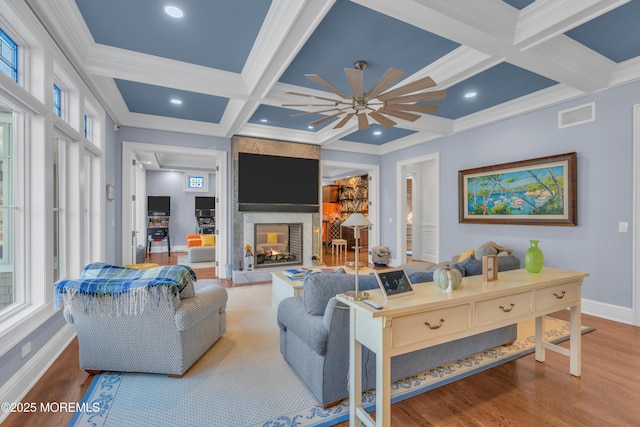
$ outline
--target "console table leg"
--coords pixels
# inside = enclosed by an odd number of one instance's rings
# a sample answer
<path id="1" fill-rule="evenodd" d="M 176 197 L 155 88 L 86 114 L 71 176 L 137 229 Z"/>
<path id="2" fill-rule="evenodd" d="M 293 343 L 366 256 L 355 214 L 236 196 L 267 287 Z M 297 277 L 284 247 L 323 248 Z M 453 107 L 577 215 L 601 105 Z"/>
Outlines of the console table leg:
<path id="1" fill-rule="evenodd" d="M 539 316 L 535 318 L 535 332 L 536 336 L 535 351 L 535 359 L 540 362 L 545 362 L 545 352 L 544 331 L 545 333 L 544 324 L 544 316 Z"/>
<path id="2" fill-rule="evenodd" d="M 362 425 L 358 417 L 358 413 L 362 408 L 362 344 L 356 340 L 356 312 L 352 308 L 350 311 L 350 356 L 351 364 L 349 374 L 350 400 L 350 427 Z"/>
<path id="3" fill-rule="evenodd" d="M 582 339 L 581 330 L 581 310 L 579 305 L 571 307 L 570 312 L 570 320 L 571 324 L 570 329 L 570 373 L 575 376 L 581 376 L 581 337 Z"/>

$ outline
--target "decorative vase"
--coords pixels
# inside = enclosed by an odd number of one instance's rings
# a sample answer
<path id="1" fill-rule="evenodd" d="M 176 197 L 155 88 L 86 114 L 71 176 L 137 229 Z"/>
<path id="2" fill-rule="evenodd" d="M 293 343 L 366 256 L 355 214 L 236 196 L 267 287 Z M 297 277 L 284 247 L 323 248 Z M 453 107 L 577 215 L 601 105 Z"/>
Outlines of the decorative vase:
<path id="1" fill-rule="evenodd" d="M 544 254 L 538 246 L 538 240 L 530 240 L 530 246 L 525 254 L 524 261 L 525 267 L 529 273 L 539 273 L 543 267 L 544 261 Z"/>

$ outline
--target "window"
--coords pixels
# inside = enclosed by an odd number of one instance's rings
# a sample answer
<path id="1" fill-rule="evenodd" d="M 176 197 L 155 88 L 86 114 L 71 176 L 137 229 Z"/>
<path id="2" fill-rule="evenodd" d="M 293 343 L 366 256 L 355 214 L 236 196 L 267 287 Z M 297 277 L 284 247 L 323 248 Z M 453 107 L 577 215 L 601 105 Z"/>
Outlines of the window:
<path id="1" fill-rule="evenodd" d="M 13 173 L 14 164 L 13 160 L 13 112 L 0 104 L 0 312 L 16 302 L 16 295 L 14 269 L 14 220 L 13 191 L 14 178 Z"/>
<path id="2" fill-rule="evenodd" d="M 18 82 L 18 47 L 14 41 L 4 32 L 0 28 L 0 70 L 11 77 L 14 81 Z"/>
<path id="3" fill-rule="evenodd" d="M 53 86 L 53 110 L 55 114 L 59 117 L 61 117 L 61 91 L 59 87 L 55 84 Z"/>
<path id="4" fill-rule="evenodd" d="M 53 245 L 53 252 L 54 280 L 57 281 L 65 276 L 65 249 L 66 240 L 65 205 L 66 171 L 66 141 L 58 138 L 54 138 L 53 175 L 53 232 L 54 236 Z"/>

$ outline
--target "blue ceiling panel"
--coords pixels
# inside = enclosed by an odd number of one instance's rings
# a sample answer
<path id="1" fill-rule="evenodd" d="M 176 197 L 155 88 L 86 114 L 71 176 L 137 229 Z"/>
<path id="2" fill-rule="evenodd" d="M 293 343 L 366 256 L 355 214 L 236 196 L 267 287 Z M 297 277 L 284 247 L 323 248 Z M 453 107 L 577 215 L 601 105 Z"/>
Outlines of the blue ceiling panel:
<path id="1" fill-rule="evenodd" d="M 413 131 L 396 127 L 386 128 L 372 122 L 368 129 L 354 132 L 340 139 L 347 141 L 363 143 L 375 145 L 381 145 L 392 141 L 416 133 Z M 368 120 L 371 122 L 374 120 L 370 119 Z"/>
<path id="2" fill-rule="evenodd" d="M 184 12 L 183 18 L 173 18 L 164 13 L 165 2 L 158 2 L 122 0 L 76 0 L 77 5 L 96 43 L 120 48 L 237 73 L 241 72 L 271 4 L 271 1 L 242 0 L 228 1 L 193 0 L 180 0 L 172 3 Z"/>
<path id="3" fill-rule="evenodd" d="M 534 0 L 502 0 L 506 3 L 519 10 L 521 10 L 533 3 L 536 1 Z"/>
<path id="4" fill-rule="evenodd" d="M 368 90 L 391 67 L 407 72 L 408 76 L 420 70 L 458 47 L 458 44 L 408 24 L 349 1 L 337 1 L 291 63 L 280 79 L 281 82 L 317 89 L 323 89 L 303 75 L 308 74 L 318 74 L 346 93 L 352 93 L 344 72 L 344 68 L 353 68 L 354 62 L 364 60 L 369 64 L 364 72 L 364 89 Z M 328 54 L 332 60 L 327 60 Z"/>
<path id="5" fill-rule="evenodd" d="M 300 130 L 304 131 L 315 132 L 322 129 L 336 120 L 335 118 L 315 126 L 311 130 L 308 125 L 314 121 L 327 117 L 321 114 L 312 114 L 307 116 L 297 117 L 291 117 L 292 114 L 303 113 L 303 111 L 294 110 L 290 109 L 267 105 L 260 105 L 249 120 L 250 123 L 259 124 L 290 129 Z"/>
<path id="6" fill-rule="evenodd" d="M 440 102 L 440 107 L 435 115 L 451 119 L 457 119 L 520 97 L 555 85 L 557 82 L 547 78 L 505 62 L 495 66 L 446 89 L 446 99 Z M 475 97 L 468 98 L 464 96 L 470 92 L 477 93 Z"/>
<path id="7" fill-rule="evenodd" d="M 114 80 L 130 112 L 206 122 L 211 123 L 219 123 L 225 110 L 229 100 L 226 98 L 181 90 L 118 79 Z M 171 99 L 177 99 L 183 102 L 179 105 L 172 104 Z"/>
<path id="8" fill-rule="evenodd" d="M 566 35 L 615 62 L 619 63 L 635 57 L 640 56 L 640 1 L 635 0 L 627 3 L 580 26 L 568 31 Z"/>

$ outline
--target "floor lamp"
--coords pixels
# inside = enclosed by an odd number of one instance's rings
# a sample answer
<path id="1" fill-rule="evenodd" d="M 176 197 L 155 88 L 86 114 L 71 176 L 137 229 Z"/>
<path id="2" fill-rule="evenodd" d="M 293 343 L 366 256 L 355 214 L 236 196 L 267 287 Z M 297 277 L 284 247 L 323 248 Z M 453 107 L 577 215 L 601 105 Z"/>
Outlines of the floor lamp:
<path id="1" fill-rule="evenodd" d="M 362 213 L 353 213 L 340 225 L 344 227 L 350 227 L 354 229 L 355 243 L 355 291 L 346 292 L 345 295 L 352 300 L 360 301 L 368 298 L 368 293 L 359 291 L 359 280 L 358 276 L 359 262 L 359 236 L 361 228 L 374 225 L 366 219 Z"/>

